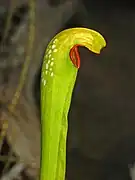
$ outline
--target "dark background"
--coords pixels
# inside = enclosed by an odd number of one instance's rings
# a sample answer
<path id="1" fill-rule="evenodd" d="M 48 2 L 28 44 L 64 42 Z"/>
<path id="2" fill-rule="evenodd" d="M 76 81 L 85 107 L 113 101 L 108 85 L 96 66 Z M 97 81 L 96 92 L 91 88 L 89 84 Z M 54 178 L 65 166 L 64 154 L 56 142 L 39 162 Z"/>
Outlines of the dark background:
<path id="1" fill-rule="evenodd" d="M 9 32 L 4 44 L 4 50 L 0 54 L 0 103 L 1 111 L 6 113 L 9 124 L 9 129 L 13 129 L 14 133 L 9 130 L 6 140 L 10 136 L 12 140 L 7 142 L 19 158 L 24 160 L 26 164 L 31 162 L 31 153 L 37 163 L 39 159 L 40 145 L 39 146 L 40 136 L 40 130 L 39 126 L 40 118 L 39 104 L 40 92 L 39 86 L 41 63 L 42 63 L 44 51 L 48 43 L 53 36 L 60 31 L 66 28 L 81 26 L 93 29 L 101 33 L 105 38 L 107 42 L 107 47 L 101 53 L 101 55 L 96 55 L 83 48 L 79 48 L 81 59 L 81 65 L 73 95 L 69 116 L 69 124 L 67 156 L 67 180 L 130 180 L 129 171 L 129 166 L 131 167 L 135 159 L 135 44 L 135 7 L 134 3 L 130 1 L 88 0 L 50 0 L 46 1 L 40 0 L 36 1 L 36 31 L 34 48 L 28 73 L 26 77 L 25 85 L 15 112 L 15 117 L 7 111 L 7 106 L 12 98 L 19 81 L 20 72 L 24 63 L 24 58 L 27 46 L 27 41 L 28 37 L 27 30 L 29 6 L 27 1 L 18 0 L 15 5 L 14 14 Z M 0 27 L 2 40 L 6 19 L 9 15 L 9 9 L 12 5 L 11 2 L 1 0 L 1 23 Z M 2 152 L 6 154 L 8 149 L 5 141 Z M 18 36 L 19 29 L 24 29 Z M 15 129 L 19 126 L 19 130 Z M 21 8 L 24 10 L 17 10 Z"/>

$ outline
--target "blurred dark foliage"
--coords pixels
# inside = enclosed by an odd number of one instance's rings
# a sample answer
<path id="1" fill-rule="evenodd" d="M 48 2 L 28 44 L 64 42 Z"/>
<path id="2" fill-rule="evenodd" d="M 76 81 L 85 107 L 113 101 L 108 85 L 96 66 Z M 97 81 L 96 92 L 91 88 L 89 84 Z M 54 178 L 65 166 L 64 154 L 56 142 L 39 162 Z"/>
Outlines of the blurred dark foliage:
<path id="1" fill-rule="evenodd" d="M 12 45 L 11 38 L 15 35 L 17 30 L 19 27 L 22 22 L 23 24 L 23 22 L 25 18 L 28 13 L 29 8 L 28 4 L 23 4 L 20 6 L 15 8 L 15 10 L 13 12 L 11 19 L 10 26 L 5 39 L 3 40 L 4 35 L 7 21 L 9 13 L 8 8 L 0 7 L 5 10 L 1 13 L 0 14 L 0 48 L 0 61 L 3 61 L 3 58 L 7 58 L 10 54 L 9 50 Z M 6 136 L 3 143 L 3 146 L 1 152 L 1 156 L 3 156 L 8 157 L 8 154 L 10 150 L 10 147 L 8 143 L 7 144 Z M 3 84 L 7 82 L 8 82 L 8 75 L 6 70 L 4 73 L 3 71 Z M 0 174 L 1 174 L 5 166 L 5 162 L 7 161 L 4 162 L 0 160 Z M 7 171 L 11 169 L 15 163 L 10 163 L 9 168 L 8 167 Z M 2 109 L 3 105 L 1 102 L 1 107 Z M 7 66 L 8 68 L 8 64 L 7 62 Z M 13 156 L 15 157 L 14 153 Z M 9 68 L 10 70 L 10 67 Z"/>
<path id="2" fill-rule="evenodd" d="M 53 7 L 56 7 L 64 3 L 66 0 L 47 0 L 49 5 Z"/>
<path id="3" fill-rule="evenodd" d="M 15 34 L 18 27 L 19 27 L 20 23 L 22 23 L 24 19 L 28 12 L 29 7 L 28 6 L 27 4 L 23 4 L 22 6 L 21 4 L 21 7 L 15 9 L 13 13 L 11 18 L 10 27 L 7 33 L 6 39 L 4 39 L 4 44 L 6 47 L 7 49 L 11 44 L 11 37 Z M 3 35 L 5 31 L 6 21 L 7 23 L 8 13 L 10 12 L 6 11 L 2 14 L 1 13 L 0 20 L 0 46 L 2 45 Z M 1 51 L 0 53 L 0 57 L 1 56 L 6 52 Z"/>

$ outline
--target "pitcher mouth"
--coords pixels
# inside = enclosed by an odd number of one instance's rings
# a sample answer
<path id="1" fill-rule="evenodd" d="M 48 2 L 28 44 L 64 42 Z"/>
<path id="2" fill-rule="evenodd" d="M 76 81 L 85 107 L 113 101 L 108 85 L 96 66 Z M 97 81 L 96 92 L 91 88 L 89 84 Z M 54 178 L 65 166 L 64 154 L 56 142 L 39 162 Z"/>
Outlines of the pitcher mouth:
<path id="1" fill-rule="evenodd" d="M 78 45 L 74 45 L 70 51 L 70 58 L 74 66 L 78 69 L 80 68 L 80 55 L 78 51 L 78 47 L 82 45 L 76 44 Z"/>

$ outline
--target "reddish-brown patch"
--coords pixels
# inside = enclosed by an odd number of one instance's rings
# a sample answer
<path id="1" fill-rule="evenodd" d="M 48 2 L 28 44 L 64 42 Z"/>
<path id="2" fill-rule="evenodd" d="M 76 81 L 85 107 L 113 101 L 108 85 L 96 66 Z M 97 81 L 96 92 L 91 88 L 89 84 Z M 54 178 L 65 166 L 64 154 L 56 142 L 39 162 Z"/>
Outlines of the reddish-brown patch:
<path id="1" fill-rule="evenodd" d="M 79 69 L 80 67 L 80 56 L 78 50 L 78 46 L 81 46 L 77 44 L 78 45 L 73 46 L 71 50 L 70 51 L 70 56 L 71 60 L 75 67 Z"/>

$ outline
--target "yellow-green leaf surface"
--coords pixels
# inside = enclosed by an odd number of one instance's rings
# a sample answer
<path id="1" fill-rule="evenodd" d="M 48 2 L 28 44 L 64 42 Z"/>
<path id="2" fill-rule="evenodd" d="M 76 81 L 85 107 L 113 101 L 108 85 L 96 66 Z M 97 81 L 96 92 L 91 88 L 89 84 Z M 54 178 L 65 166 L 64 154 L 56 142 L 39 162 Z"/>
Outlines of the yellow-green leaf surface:
<path id="1" fill-rule="evenodd" d="M 95 31 L 90 29 L 84 28 L 73 28 L 62 31 L 58 34 L 52 39 L 47 48 L 45 53 L 42 67 L 41 84 L 41 137 L 42 141 L 41 146 L 41 165 L 40 180 L 65 180 L 66 152 L 66 143 L 68 124 L 67 118 L 72 96 L 72 93 L 77 75 L 78 69 L 71 60 L 70 55 L 71 50 L 77 45 L 84 46 L 93 52 L 99 54 L 102 48 L 106 46 L 106 43 L 102 35 Z M 77 58 L 76 54 L 72 54 L 76 57 Z"/>

